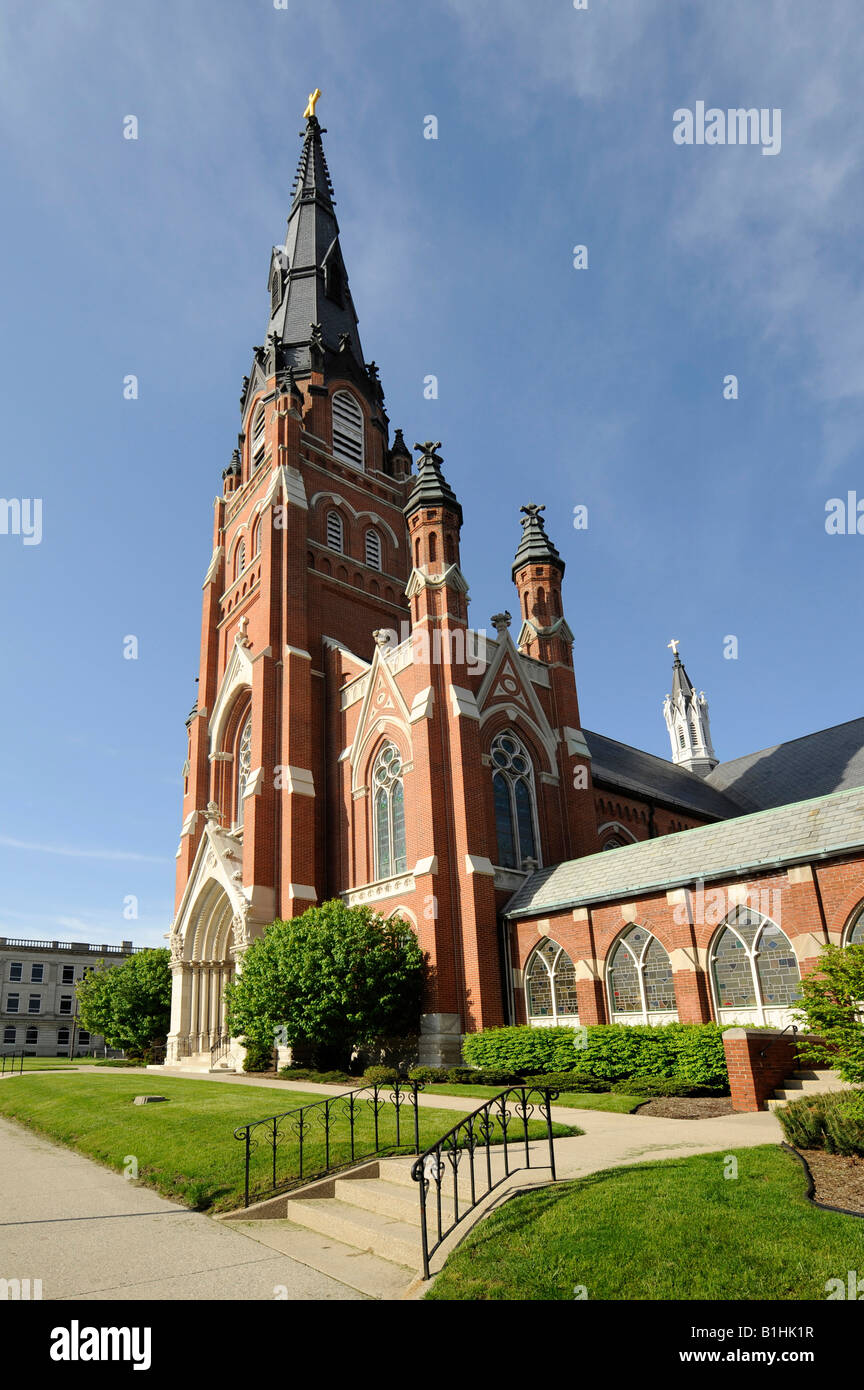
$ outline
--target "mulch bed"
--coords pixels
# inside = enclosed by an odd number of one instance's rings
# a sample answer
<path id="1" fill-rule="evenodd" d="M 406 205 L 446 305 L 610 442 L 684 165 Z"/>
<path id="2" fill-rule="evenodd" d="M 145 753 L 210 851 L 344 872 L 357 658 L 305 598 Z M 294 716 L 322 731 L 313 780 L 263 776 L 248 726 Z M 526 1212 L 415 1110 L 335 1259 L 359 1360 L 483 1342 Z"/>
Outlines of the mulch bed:
<path id="1" fill-rule="evenodd" d="M 690 1119 L 707 1118 L 734 1114 L 731 1097 L 667 1097 L 653 1099 L 638 1107 L 636 1114 L 670 1118 Z"/>
<path id="2" fill-rule="evenodd" d="M 822 1150 L 800 1150 L 801 1156 L 806 1160 L 811 1172 L 815 1189 L 813 1196 L 815 1201 L 834 1207 L 839 1207 L 864 1215 L 864 1158 L 855 1156 L 844 1156 L 826 1153 Z"/>

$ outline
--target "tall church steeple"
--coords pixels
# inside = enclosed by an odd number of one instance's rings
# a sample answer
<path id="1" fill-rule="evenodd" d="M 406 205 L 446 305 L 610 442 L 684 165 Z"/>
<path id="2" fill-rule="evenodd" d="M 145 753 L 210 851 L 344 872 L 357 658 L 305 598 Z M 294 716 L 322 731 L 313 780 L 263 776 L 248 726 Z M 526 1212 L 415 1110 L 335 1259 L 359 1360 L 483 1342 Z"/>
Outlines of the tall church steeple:
<path id="1" fill-rule="evenodd" d="M 663 712 L 672 747 L 673 762 L 701 776 L 707 775 L 718 763 L 712 744 L 707 700 L 704 692 L 696 693 L 678 653 L 678 640 L 674 639 L 668 644 L 674 653 L 672 692 L 665 697 Z"/>
<path id="2" fill-rule="evenodd" d="M 374 410 L 383 413 L 383 394 L 374 362 L 366 364 L 358 329 L 358 322 L 341 248 L 332 187 L 322 139 L 326 131 L 307 107 L 306 123 L 283 245 L 273 247 L 268 278 L 270 309 L 264 345 L 256 349 L 251 373 L 244 383 L 242 411 L 263 380 L 277 373 L 290 373 L 294 379 L 338 377 L 352 381 Z"/>

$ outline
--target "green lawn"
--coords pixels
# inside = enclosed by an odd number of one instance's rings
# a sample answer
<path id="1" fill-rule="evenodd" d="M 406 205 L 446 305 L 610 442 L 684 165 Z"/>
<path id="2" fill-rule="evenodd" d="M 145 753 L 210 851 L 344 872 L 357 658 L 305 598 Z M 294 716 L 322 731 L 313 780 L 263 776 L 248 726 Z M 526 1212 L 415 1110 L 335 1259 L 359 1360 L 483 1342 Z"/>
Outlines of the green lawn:
<path id="1" fill-rule="evenodd" d="M 580 1109 L 609 1111 L 617 1113 L 630 1113 L 649 1098 L 644 1096 L 639 1097 L 615 1093 L 580 1093 L 561 1092 L 553 1105 Z M 498 1095 L 505 1088 L 500 1086 L 487 1086 L 443 1083 L 424 1085 L 424 1094 L 433 1094 L 483 1098 Z"/>
<path id="2" fill-rule="evenodd" d="M 58 1070 L 73 1068 L 83 1065 L 92 1065 L 92 1060 L 84 1058 L 76 1058 L 72 1060 L 62 1057 L 55 1058 L 43 1056 L 24 1057 L 23 1062 L 24 1072 L 31 1071 Z M 21 1062 L 16 1059 L 15 1064 L 16 1074 Z M 10 1068 L 10 1063 L 7 1057 L 6 1066 L 6 1073 Z"/>
<path id="3" fill-rule="evenodd" d="M 738 1179 L 724 1178 L 724 1153 L 609 1170 L 511 1200 L 474 1229 L 450 1258 L 426 1298 L 443 1300 L 570 1301 L 577 1286 L 584 1286 L 589 1300 L 825 1300 L 827 1281 L 864 1268 L 864 1219 L 818 1210 L 805 1199 L 806 1176 L 794 1156 L 773 1145 L 734 1151 L 738 1164 Z"/>
<path id="4" fill-rule="evenodd" d="M 325 1098 L 300 1092 L 276 1094 L 269 1088 L 104 1070 L 102 1074 L 68 1072 L 54 1076 L 20 1077 L 0 1083 L 0 1114 L 17 1120 L 117 1170 L 125 1171 L 130 1155 L 137 1160 L 139 1181 L 198 1210 L 232 1210 L 243 1202 L 243 1144 L 233 1138 L 234 1127 Z M 420 1144 L 429 1145 L 458 1122 L 458 1112 L 420 1107 Z M 260 1141 L 252 1156 L 252 1194 L 267 1195 L 271 1181 L 271 1150 L 263 1128 L 256 1133 Z M 280 1127 L 276 1176 L 280 1182 L 297 1177 L 298 1141 L 289 1124 Z M 374 1120 L 363 1097 L 357 1107 L 358 1158 L 371 1151 Z M 320 1126 L 311 1125 L 303 1146 L 307 1174 L 320 1167 L 324 1147 Z M 348 1159 L 347 1124 L 337 1117 L 333 1123 L 331 1157 Z M 381 1142 L 395 1142 L 394 1110 L 387 1104 L 379 1116 Z M 167 1103 L 134 1107 L 132 1098 L 143 1093 L 168 1096 Z M 413 1109 L 403 1109 L 402 1139 L 413 1140 Z M 546 1123 L 532 1121 L 528 1131 L 533 1138 L 546 1135 Z M 562 1135 L 580 1132 L 556 1123 L 554 1133 Z"/>

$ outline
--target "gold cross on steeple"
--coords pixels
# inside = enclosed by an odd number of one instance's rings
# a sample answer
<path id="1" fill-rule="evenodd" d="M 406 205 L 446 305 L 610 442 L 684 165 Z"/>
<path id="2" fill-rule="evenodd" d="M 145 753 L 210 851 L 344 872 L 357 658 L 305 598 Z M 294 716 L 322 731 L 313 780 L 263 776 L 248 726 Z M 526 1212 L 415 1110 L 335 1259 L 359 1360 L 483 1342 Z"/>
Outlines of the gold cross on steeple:
<path id="1" fill-rule="evenodd" d="M 667 647 L 673 650 L 673 654 L 677 659 L 678 653 L 678 647 L 680 644 L 680 639 L 672 639 L 667 645 Z"/>
<path id="2" fill-rule="evenodd" d="M 314 118 L 315 114 L 315 106 L 321 95 L 320 89 L 316 87 L 315 91 L 309 94 L 308 103 L 306 108 L 303 114 L 305 119 Z"/>

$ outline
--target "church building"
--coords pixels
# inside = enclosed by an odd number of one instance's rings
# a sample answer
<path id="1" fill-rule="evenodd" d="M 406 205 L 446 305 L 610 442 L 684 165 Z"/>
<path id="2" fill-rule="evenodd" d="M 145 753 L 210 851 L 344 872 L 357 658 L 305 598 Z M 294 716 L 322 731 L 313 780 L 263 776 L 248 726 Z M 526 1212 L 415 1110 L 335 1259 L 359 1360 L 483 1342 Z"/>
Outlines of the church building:
<path id="1" fill-rule="evenodd" d="M 511 1023 L 700 1021 L 784 1022 L 822 942 L 864 937 L 864 718 L 724 765 L 715 757 L 706 699 L 694 689 L 673 641 L 672 684 L 663 709 L 672 750 L 668 761 L 582 727 L 560 557 L 538 504 L 514 499 L 512 583 L 487 631 L 468 628 L 469 559 L 461 551 L 462 508 L 436 441 L 407 448 L 399 428 L 392 435 L 379 373 L 361 345 L 314 98 L 310 101 L 284 244 L 273 249 L 268 276 L 269 319 L 242 390 L 240 434 L 215 503 L 210 563 L 204 576 L 198 699 L 189 717 L 171 956 L 174 986 L 167 1060 L 203 1064 L 225 1047 L 224 987 L 265 925 L 335 897 L 404 919 L 416 933 L 430 963 L 419 1060 L 457 1064 L 464 1032 Z"/>

